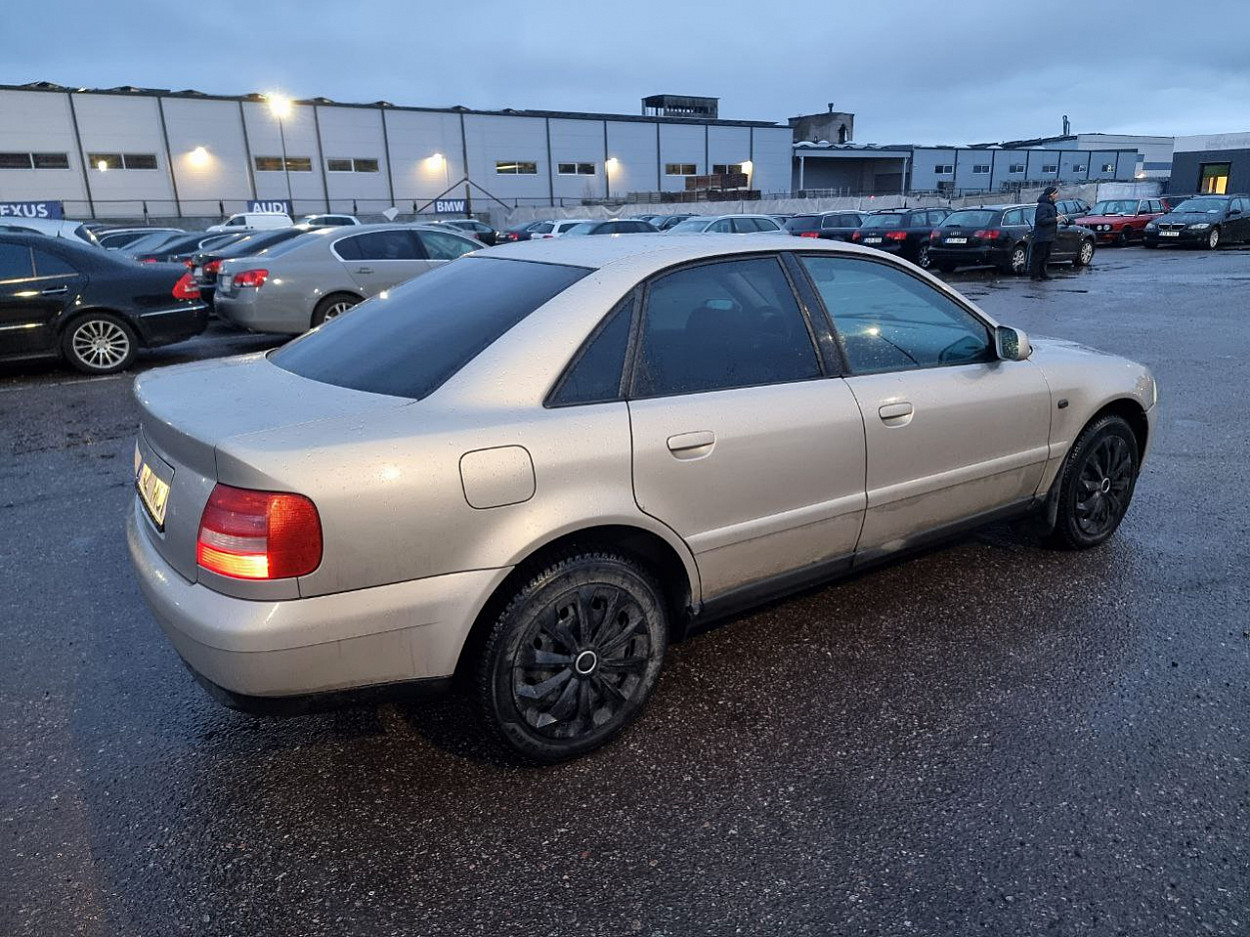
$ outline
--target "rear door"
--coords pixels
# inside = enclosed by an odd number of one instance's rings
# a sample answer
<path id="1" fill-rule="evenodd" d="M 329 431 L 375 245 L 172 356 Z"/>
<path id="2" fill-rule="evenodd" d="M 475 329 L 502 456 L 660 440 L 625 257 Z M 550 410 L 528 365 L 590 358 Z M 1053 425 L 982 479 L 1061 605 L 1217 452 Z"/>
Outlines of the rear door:
<path id="1" fill-rule="evenodd" d="M 699 264 L 657 277 L 649 284 L 638 330 L 636 361 L 629 402 L 633 439 L 635 496 L 640 508 L 678 532 L 697 559 L 705 599 L 758 581 L 797 570 L 826 569 L 849 560 L 859 534 L 864 508 L 864 431 L 859 409 L 844 381 L 827 375 L 814 346 L 808 324 L 777 256 L 765 256 Z"/>
<path id="2" fill-rule="evenodd" d="M 1040 368 L 1030 362 L 1001 361 L 995 356 L 990 331 L 984 322 L 938 288 L 887 262 L 852 257 L 806 256 L 802 260 L 833 319 L 849 369 L 846 381 L 862 411 L 867 444 L 867 511 L 857 553 L 890 553 L 918 536 L 1000 509 L 1025 504 L 1037 491 L 1049 453 L 1050 393 Z"/>
<path id="3" fill-rule="evenodd" d="M 349 235 L 334 241 L 330 251 L 339 260 L 348 276 L 366 296 L 371 296 L 428 271 L 432 266 L 412 232 L 400 228 Z"/>

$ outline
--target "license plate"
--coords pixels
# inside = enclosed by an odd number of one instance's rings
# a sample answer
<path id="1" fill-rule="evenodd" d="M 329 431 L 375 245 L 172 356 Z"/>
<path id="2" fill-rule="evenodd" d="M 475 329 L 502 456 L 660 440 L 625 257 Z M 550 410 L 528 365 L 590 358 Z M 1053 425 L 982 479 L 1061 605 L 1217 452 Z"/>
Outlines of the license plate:
<path id="1" fill-rule="evenodd" d="M 224 291 L 228 291 L 232 284 L 233 278 L 232 274 L 222 274 L 219 278 L 219 282 L 220 288 Z"/>
<path id="2" fill-rule="evenodd" d="M 967 244 L 968 239 L 964 237 L 948 237 L 944 239 L 944 243 L 949 244 Z"/>
<path id="3" fill-rule="evenodd" d="M 192 277 L 198 280 L 202 277 L 203 273 L 203 267 L 197 266 L 192 268 Z"/>
<path id="4" fill-rule="evenodd" d="M 157 476 L 146 462 L 142 462 L 136 480 L 136 486 L 142 503 L 159 529 L 163 529 L 170 487 L 168 483 Z"/>
<path id="5" fill-rule="evenodd" d="M 882 243 L 883 238 L 877 237 L 867 237 L 863 239 L 865 244 L 878 244 Z"/>
<path id="6" fill-rule="evenodd" d="M 1160 231 L 1160 236 L 1167 237 L 1179 237 L 1180 233 L 1179 231 Z"/>

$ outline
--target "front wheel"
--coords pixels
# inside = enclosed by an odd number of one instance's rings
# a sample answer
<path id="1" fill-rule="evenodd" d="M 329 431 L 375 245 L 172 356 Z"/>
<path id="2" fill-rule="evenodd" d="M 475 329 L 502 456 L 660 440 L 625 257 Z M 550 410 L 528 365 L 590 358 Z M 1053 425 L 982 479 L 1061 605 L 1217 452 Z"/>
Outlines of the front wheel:
<path id="1" fill-rule="evenodd" d="M 923 243 L 918 247 L 916 264 L 921 268 L 927 270 L 931 268 L 933 264 L 930 254 L 930 248 L 928 243 Z"/>
<path id="2" fill-rule="evenodd" d="M 1026 272 L 1028 261 L 1028 247 L 1024 244 L 1018 244 L 1013 249 L 1009 257 L 1007 267 L 1007 271 L 1015 275 L 1022 275 Z"/>
<path id="3" fill-rule="evenodd" d="M 1137 441 L 1127 422 L 1119 416 L 1107 415 L 1088 426 L 1074 443 L 1057 482 L 1058 509 L 1055 528 L 1050 538 L 1052 544 L 1063 549 L 1087 549 L 1101 544 L 1115 532 L 1127 511 L 1135 486 L 1139 464 Z"/>
<path id="4" fill-rule="evenodd" d="M 548 764 L 583 755 L 605 744 L 636 718 L 656 686 L 667 646 L 668 624 L 662 591 L 645 569 L 623 555 L 598 551 L 568 554 L 549 563 L 517 588 L 487 635 L 476 667 L 476 696 L 483 721 L 504 746 L 527 761 Z"/>
<path id="5" fill-rule="evenodd" d="M 1073 262 L 1075 267 L 1086 267 L 1091 263 L 1095 252 L 1095 247 L 1092 239 L 1085 239 L 1081 243 L 1076 256 Z"/>
<path id="6" fill-rule="evenodd" d="M 61 344 L 64 357 L 75 369 L 88 374 L 112 374 L 123 370 L 132 363 L 137 353 L 137 340 L 133 328 L 121 318 L 110 313 L 97 312 L 87 314 L 73 321 L 63 334 Z"/>
<path id="7" fill-rule="evenodd" d="M 1209 250 L 1216 250 L 1220 242 L 1220 230 L 1217 226 L 1210 229 L 1205 240 L 1205 247 Z"/>

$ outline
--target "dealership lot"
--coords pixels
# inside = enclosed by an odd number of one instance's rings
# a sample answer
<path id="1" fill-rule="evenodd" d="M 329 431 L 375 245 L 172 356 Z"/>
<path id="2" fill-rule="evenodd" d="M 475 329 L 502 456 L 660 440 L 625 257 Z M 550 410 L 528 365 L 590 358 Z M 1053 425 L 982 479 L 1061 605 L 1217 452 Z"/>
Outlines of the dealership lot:
<path id="1" fill-rule="evenodd" d="M 1250 250 L 1194 251 L 1099 250 L 1092 267 L 1041 285 L 978 271 L 949 278 L 1001 322 L 1125 355 L 1150 365 L 1162 387 L 1158 435 L 1124 526 L 1106 547 L 1083 555 L 1049 552 L 1008 526 L 742 616 L 675 647 L 659 690 L 641 721 L 612 747 L 561 768 L 523 769 L 495 762 L 472 734 L 463 702 L 396 704 L 281 720 L 246 717 L 221 709 L 197 688 L 155 626 L 131 576 L 122 536 L 135 424 L 129 377 L 85 378 L 44 366 L 0 369 L 0 569 L 3 573 L 0 733 L 7 756 L 0 765 L 0 930 L 21 934 L 795 933 L 1238 933 L 1246 928 L 1250 775 L 1245 714 L 1250 703 L 1245 468 L 1250 329 L 1245 320 Z M 213 328 L 191 342 L 142 354 L 137 369 L 272 347 L 281 340 Z"/>

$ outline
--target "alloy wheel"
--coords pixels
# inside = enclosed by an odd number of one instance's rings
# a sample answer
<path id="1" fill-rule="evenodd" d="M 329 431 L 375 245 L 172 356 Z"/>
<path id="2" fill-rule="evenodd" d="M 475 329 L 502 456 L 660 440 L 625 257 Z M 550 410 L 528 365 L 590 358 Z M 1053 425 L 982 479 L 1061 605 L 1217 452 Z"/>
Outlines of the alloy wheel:
<path id="1" fill-rule="evenodd" d="M 71 346 L 73 353 L 84 365 L 97 370 L 105 370 L 120 366 L 127 358 L 131 349 L 131 340 L 123 328 L 110 320 L 102 319 L 88 319 L 75 328 L 71 338 Z"/>
<path id="2" fill-rule="evenodd" d="M 1133 487 L 1134 465 L 1128 442 L 1122 436 L 1109 434 L 1102 438 L 1086 458 L 1079 474 L 1074 508 L 1076 524 L 1084 535 L 1098 537 L 1116 526 L 1126 512 Z"/>
<path id="3" fill-rule="evenodd" d="M 1012 252 L 1010 258 L 1011 271 L 1016 274 L 1021 274 L 1026 270 L 1027 256 L 1027 252 L 1024 246 L 1017 246 Z"/>
<path id="4" fill-rule="evenodd" d="M 1094 248 L 1092 243 L 1088 240 L 1083 242 L 1080 248 L 1079 254 L 1080 266 L 1086 266 L 1091 262 L 1094 254 Z"/>
<path id="5" fill-rule="evenodd" d="M 331 304 L 326 310 L 324 320 L 329 320 L 335 318 L 344 313 L 354 306 L 355 303 L 343 300 Z"/>
<path id="6" fill-rule="evenodd" d="M 928 269 L 933 265 L 930 256 L 930 249 L 928 243 L 920 244 L 917 256 L 917 265 L 923 269 Z"/>
<path id="7" fill-rule="evenodd" d="M 1218 246 L 1220 238 L 1220 233 L 1218 228 L 1212 228 L 1209 233 L 1207 239 L 1207 248 L 1214 251 Z"/>

